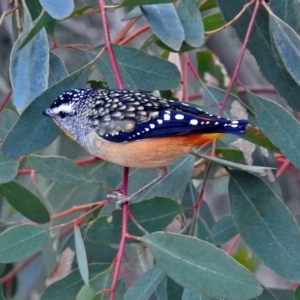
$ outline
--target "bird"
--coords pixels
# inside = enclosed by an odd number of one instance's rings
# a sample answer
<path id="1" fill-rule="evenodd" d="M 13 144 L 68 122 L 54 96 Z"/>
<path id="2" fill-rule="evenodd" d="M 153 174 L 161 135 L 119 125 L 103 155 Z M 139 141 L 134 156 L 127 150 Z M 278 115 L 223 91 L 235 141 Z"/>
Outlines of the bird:
<path id="1" fill-rule="evenodd" d="M 167 173 L 167 166 L 174 161 L 191 152 L 194 148 L 228 133 L 235 134 L 241 134 L 245 133 L 248 120 L 232 120 L 210 114 L 195 106 L 188 103 L 172 99 L 157 97 L 150 93 L 140 91 L 113 89 L 98 89 L 86 88 L 66 91 L 57 97 L 51 106 L 42 111 L 44 115 L 52 118 L 59 127 L 70 137 L 80 144 L 93 155 L 102 159 L 125 167 L 144 168 L 156 168 L 160 169 L 160 175 L 151 184 L 157 181 Z"/>

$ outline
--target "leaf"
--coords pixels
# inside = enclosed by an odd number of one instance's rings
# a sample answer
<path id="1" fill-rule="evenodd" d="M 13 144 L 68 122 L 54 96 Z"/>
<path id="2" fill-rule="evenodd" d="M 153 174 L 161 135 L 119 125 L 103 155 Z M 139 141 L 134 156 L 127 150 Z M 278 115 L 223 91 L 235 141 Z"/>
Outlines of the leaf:
<path id="1" fill-rule="evenodd" d="M 19 163 L 16 159 L 9 157 L 5 156 L 2 151 L 2 147 L 0 144 L 0 184 L 8 182 L 12 180 L 16 177 L 18 171 Z"/>
<path id="2" fill-rule="evenodd" d="M 19 183 L 14 181 L 9 181 L 11 182 L 5 183 L 0 185 L 0 192 L 1 196 L 5 198 L 9 203 L 13 207 L 27 218 L 35 222 L 40 223 L 46 223 L 50 221 L 50 216 L 47 210 L 41 201 L 33 194 Z"/>
<path id="3" fill-rule="evenodd" d="M 50 54 L 49 69 L 49 78 L 48 83 L 49 81 L 49 87 L 61 80 L 69 75 L 65 65 L 64 63 L 59 56 L 51 52 Z"/>
<path id="4" fill-rule="evenodd" d="M 176 88 L 180 82 L 180 74 L 176 66 L 168 61 L 167 60 L 156 57 L 145 52 L 131 47 L 114 45 L 113 47 L 120 71 L 123 80 L 127 89 L 150 91 L 155 90 L 166 90 Z M 110 88 L 117 88 L 117 84 L 111 68 L 109 58 L 106 51 L 96 62 L 96 66 L 102 74 L 104 74 Z M 94 53 L 91 57 L 95 57 Z"/>
<path id="5" fill-rule="evenodd" d="M 287 23 L 290 26 L 296 31 L 298 31 L 300 27 L 300 22 L 299 17 L 300 13 L 299 8 L 299 4 L 298 0 L 291 0 L 285 3 L 281 1 L 276 0 L 269 3 L 271 9 L 274 14 L 283 21 Z"/>
<path id="6" fill-rule="evenodd" d="M 220 28 L 226 24 L 226 23 L 221 12 L 216 12 L 205 16 L 203 19 L 203 20 L 205 31 L 211 31 Z"/>
<path id="7" fill-rule="evenodd" d="M 220 245 L 226 243 L 236 235 L 238 234 L 232 215 L 227 215 L 219 220 L 213 227 L 211 231 L 213 240 L 215 245 Z"/>
<path id="8" fill-rule="evenodd" d="M 44 10 L 53 18 L 59 20 L 66 18 L 73 12 L 74 8 L 74 4 L 73 0 L 64 0 L 63 4 L 62 6 L 61 0 L 39 0 Z"/>
<path id="9" fill-rule="evenodd" d="M 298 225 L 287 208 L 276 193 L 265 183 L 259 178 L 251 174 L 239 171 L 229 171 L 230 176 L 229 187 L 229 192 L 233 217 L 238 231 L 244 240 L 259 259 L 278 274 L 285 278 L 296 281 L 300 281 L 300 255 L 298 251 L 300 247 L 300 231 Z"/>
<path id="10" fill-rule="evenodd" d="M 159 4 L 175 2 L 175 0 L 123 0 L 121 4 L 121 6 L 139 6 L 147 4 Z"/>
<path id="11" fill-rule="evenodd" d="M 79 292 L 76 297 L 76 300 L 93 300 L 95 296 L 95 292 L 90 285 L 84 285 Z"/>
<path id="12" fill-rule="evenodd" d="M 26 107 L 39 95 L 46 89 L 48 84 L 49 64 L 49 48 L 47 35 L 45 29 L 41 29 L 27 44 L 27 45 L 20 50 L 20 48 L 24 38 L 32 27 L 33 25 L 30 15 L 25 3 L 23 3 L 24 19 L 24 27 L 22 33 L 14 45 L 11 53 L 10 70 L 10 76 L 13 89 L 13 103 L 19 113 L 23 112 Z"/>
<path id="13" fill-rule="evenodd" d="M 295 291 L 293 296 L 293 300 L 300 300 L 300 286 L 299 284 Z"/>
<path id="14" fill-rule="evenodd" d="M 209 299 L 213 300 L 213 299 L 206 297 L 204 297 L 199 294 L 192 291 L 188 289 L 184 289 L 183 296 L 182 294 L 182 299 L 180 300 L 211 300 Z"/>
<path id="15" fill-rule="evenodd" d="M 300 45 L 300 40 L 298 35 L 291 27 L 274 15 L 271 14 L 269 17 L 270 25 L 270 31 L 272 35 L 275 45 L 282 60 L 286 68 L 297 83 L 300 84 L 300 49 L 299 51 Z"/>
<path id="16" fill-rule="evenodd" d="M 258 11 L 255 21 L 255 25 L 251 32 L 251 40 L 247 45 L 247 47 L 251 53 L 256 59 L 260 69 L 264 76 L 270 84 L 274 86 L 280 95 L 282 97 L 288 102 L 289 106 L 296 110 L 300 111 L 300 100 L 299 102 L 300 87 L 294 80 L 285 68 L 272 41 L 271 34 L 269 28 L 269 15 L 264 8 Z M 234 6 L 232 6 L 232 0 L 218 0 L 217 2 L 226 22 L 228 22 L 234 18 L 235 18 L 245 4 L 245 0 L 236 0 Z M 249 23 L 252 16 L 254 6 L 253 6 L 240 16 L 237 21 L 232 24 L 241 42 L 243 42 L 246 34 L 249 28 Z M 278 1 L 271 1 L 273 6 L 279 6 L 277 10 L 289 20 L 290 18 L 290 13 L 285 10 L 289 7 L 289 11 L 293 10 L 295 15 L 293 15 L 291 19 L 293 20 L 297 19 L 299 23 L 299 12 L 297 15 L 298 5 L 298 1 L 291 0 L 286 2 Z"/>
<path id="17" fill-rule="evenodd" d="M 149 232 L 152 232 L 164 229 L 168 225 L 172 222 L 176 215 L 177 215 L 185 209 L 176 202 L 167 198 L 156 198 L 131 204 L 130 209 L 131 213 L 140 226 Z M 102 216 L 91 225 L 87 232 L 87 238 L 95 242 L 110 243 L 117 243 L 120 241 L 122 229 L 122 212 L 119 210 L 115 210 L 111 216 Z M 130 218 L 128 225 L 128 231 L 133 235 L 138 235 L 145 234 L 134 223 Z"/>
<path id="18" fill-rule="evenodd" d="M 13 157 L 18 157 L 41 149 L 49 145 L 57 136 L 59 132 L 58 126 L 49 118 L 42 115 L 43 110 L 50 106 L 56 97 L 65 91 L 74 88 L 84 87 L 90 72 L 91 62 L 80 69 L 74 72 L 67 77 L 50 87 L 33 101 L 22 114 L 10 133 L 8 135 L 3 145 L 3 152 L 7 155 Z"/>
<path id="19" fill-rule="evenodd" d="M 85 247 L 84 244 L 80 230 L 78 226 L 75 226 L 74 231 L 75 245 L 77 261 L 78 267 L 81 275 L 86 285 L 90 284 L 89 283 L 89 274 L 88 265 Z"/>
<path id="20" fill-rule="evenodd" d="M 147 235 L 138 239 L 145 243 L 149 248 L 157 262 L 167 273 L 168 275 L 181 285 L 197 293 L 212 297 L 218 297 L 236 299 L 249 299 L 257 296 L 261 294 L 262 288 L 250 272 L 227 255 L 223 251 L 208 243 L 192 237 L 177 234 L 157 232 L 152 234 Z"/>
<path id="21" fill-rule="evenodd" d="M 296 140 L 295 138 L 298 134 L 300 130 L 300 123 L 286 110 L 278 104 L 265 98 L 260 97 L 251 93 L 248 93 L 248 98 L 255 111 L 257 122 L 259 126 L 263 132 L 270 140 L 274 145 L 278 147 L 283 154 L 298 168 L 300 168 L 300 145 L 297 138 Z"/>
<path id="22" fill-rule="evenodd" d="M 18 115 L 14 112 L 13 111 L 8 109 L 4 109 L 1 114 L 0 117 L 0 137 L 2 142 L 4 141 L 7 135 L 12 128 L 15 123 L 16 123 L 18 119 Z"/>
<path id="23" fill-rule="evenodd" d="M 181 0 L 177 8 L 177 13 L 181 23 L 184 30 L 185 39 L 186 43 L 196 48 L 200 47 L 203 45 L 205 37 L 204 31 L 204 27 L 199 9 L 199 3 L 189 0 Z"/>
<path id="24" fill-rule="evenodd" d="M 179 50 L 183 41 L 185 40 L 184 30 L 181 24 L 175 8 L 173 4 L 159 4 L 157 5 L 142 5 L 141 8 L 145 17 L 146 17 L 151 27 L 153 33 L 163 42 L 168 46 L 175 50 Z"/>
<path id="25" fill-rule="evenodd" d="M 41 226 L 31 225 L 21 225 L 9 229 L 0 234 L 0 263 L 7 263 L 16 262 L 28 257 L 41 249 L 48 236 L 48 231 Z"/>
<path id="26" fill-rule="evenodd" d="M 210 161 L 229 167 L 240 170 L 245 171 L 262 174 L 266 174 L 266 170 L 270 169 L 274 169 L 273 168 L 257 166 L 247 165 L 237 163 L 225 160 L 200 153 L 196 153 L 198 154 L 196 155 L 204 158 Z"/>
<path id="27" fill-rule="evenodd" d="M 146 272 L 137 280 L 131 286 L 126 292 L 124 295 L 124 299 L 127 300 L 146 300 L 150 298 L 150 297 L 154 292 L 158 285 L 163 279 L 165 277 L 165 273 L 161 268 L 160 266 L 156 265 L 154 267 Z"/>
<path id="28" fill-rule="evenodd" d="M 20 51 L 26 44 L 34 38 L 37 34 L 51 19 L 51 18 L 47 12 L 43 11 L 42 11 L 40 15 L 36 21 L 34 23 L 32 27 L 25 37 L 24 38 L 20 45 L 18 50 Z"/>
<path id="29" fill-rule="evenodd" d="M 68 275 L 62 279 L 53 283 L 45 289 L 40 298 L 42 300 L 74 300 L 76 296 L 82 287 L 84 283 L 78 269 L 76 269 Z M 102 272 L 109 267 L 109 264 L 91 264 L 87 267 L 89 267 L 89 272 L 90 278 Z"/>
<path id="30" fill-rule="evenodd" d="M 251 126 L 248 126 L 246 132 L 243 136 L 243 138 L 250 142 L 255 144 L 258 146 L 263 147 L 270 150 L 274 152 L 280 152 L 280 150 L 263 134 L 259 128 Z"/>
<path id="31" fill-rule="evenodd" d="M 41 175 L 52 180 L 58 181 L 62 183 L 80 184 L 89 183 L 96 183 L 96 181 L 89 176 L 82 168 L 77 165 L 72 161 L 64 157 L 54 156 L 47 156 L 31 155 L 28 157 L 28 161 L 32 168 L 36 171 Z"/>

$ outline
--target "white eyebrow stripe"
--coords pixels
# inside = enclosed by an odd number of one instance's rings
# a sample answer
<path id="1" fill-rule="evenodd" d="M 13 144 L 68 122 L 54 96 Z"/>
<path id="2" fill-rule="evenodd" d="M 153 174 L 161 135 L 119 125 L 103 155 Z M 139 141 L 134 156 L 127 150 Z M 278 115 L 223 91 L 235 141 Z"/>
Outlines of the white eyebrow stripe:
<path id="1" fill-rule="evenodd" d="M 51 110 L 53 114 L 59 114 L 61 112 L 68 113 L 73 112 L 73 104 L 69 103 L 71 104 L 64 104 L 66 103 L 62 104 L 57 107 L 56 107 L 49 109 Z"/>

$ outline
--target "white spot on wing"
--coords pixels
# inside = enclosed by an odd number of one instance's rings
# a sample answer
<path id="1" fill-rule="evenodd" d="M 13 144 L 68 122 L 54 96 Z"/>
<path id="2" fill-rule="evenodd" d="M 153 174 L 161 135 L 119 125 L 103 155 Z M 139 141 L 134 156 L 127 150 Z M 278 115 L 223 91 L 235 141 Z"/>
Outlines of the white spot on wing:
<path id="1" fill-rule="evenodd" d="M 157 119 L 157 123 L 159 124 L 163 124 L 163 120 L 159 119 Z"/>
<path id="2" fill-rule="evenodd" d="M 189 124 L 192 125 L 198 125 L 198 120 L 196 119 L 191 119 Z"/>
<path id="3" fill-rule="evenodd" d="M 164 114 L 164 119 L 165 121 L 169 121 L 170 119 L 170 115 L 168 114 Z"/>
<path id="4" fill-rule="evenodd" d="M 176 114 L 175 117 L 176 120 L 183 120 L 184 119 L 184 115 L 180 114 Z"/>
<path id="5" fill-rule="evenodd" d="M 153 124 L 151 124 L 149 125 L 151 129 L 154 129 L 155 127 L 155 125 Z"/>

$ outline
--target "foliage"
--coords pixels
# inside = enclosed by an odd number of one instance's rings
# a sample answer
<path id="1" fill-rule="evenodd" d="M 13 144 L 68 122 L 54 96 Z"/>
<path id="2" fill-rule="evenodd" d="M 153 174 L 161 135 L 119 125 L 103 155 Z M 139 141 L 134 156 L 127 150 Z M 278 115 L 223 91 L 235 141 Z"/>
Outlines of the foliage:
<path id="1" fill-rule="evenodd" d="M 0 27 L 11 19 L 15 36 L 9 70 L 12 89 L 0 102 L 0 189 L 1 207 L 0 259 L 2 276 L 1 299 L 22 295 L 23 299 L 32 299 L 34 295 L 41 299 L 210 299 L 299 299 L 300 266 L 299 191 L 300 146 L 299 131 L 300 92 L 299 55 L 300 10 L 298 0 L 235 0 L 178 0 L 123 0 L 117 5 L 111 1 L 97 0 L 74 1 L 32 0 L 5 1 L 8 7 L 0 16 Z M 59 131 L 58 127 L 41 113 L 60 93 L 73 88 L 83 88 L 87 86 L 151 91 L 157 90 L 165 97 L 193 102 L 213 114 L 221 114 L 229 118 L 248 118 L 250 125 L 245 136 L 227 136 L 205 145 L 193 155 L 188 155 L 170 165 L 167 176 L 137 196 L 132 204 L 116 209 L 116 204 L 108 195 L 117 187 L 132 194 L 150 182 L 156 175 L 156 170 L 126 169 L 94 158 Z M 69 44 L 57 39 L 61 22 L 72 20 L 81 24 L 100 13 L 104 40 Z M 71 73 L 57 51 L 78 51 L 88 62 Z M 117 33 L 111 44 L 107 34 L 112 34 L 113 21 L 121 18 L 121 13 L 126 21 L 115 26 Z M 278 280 L 287 290 L 274 289 Z M 266 273 L 273 274 L 265 281 Z"/>

